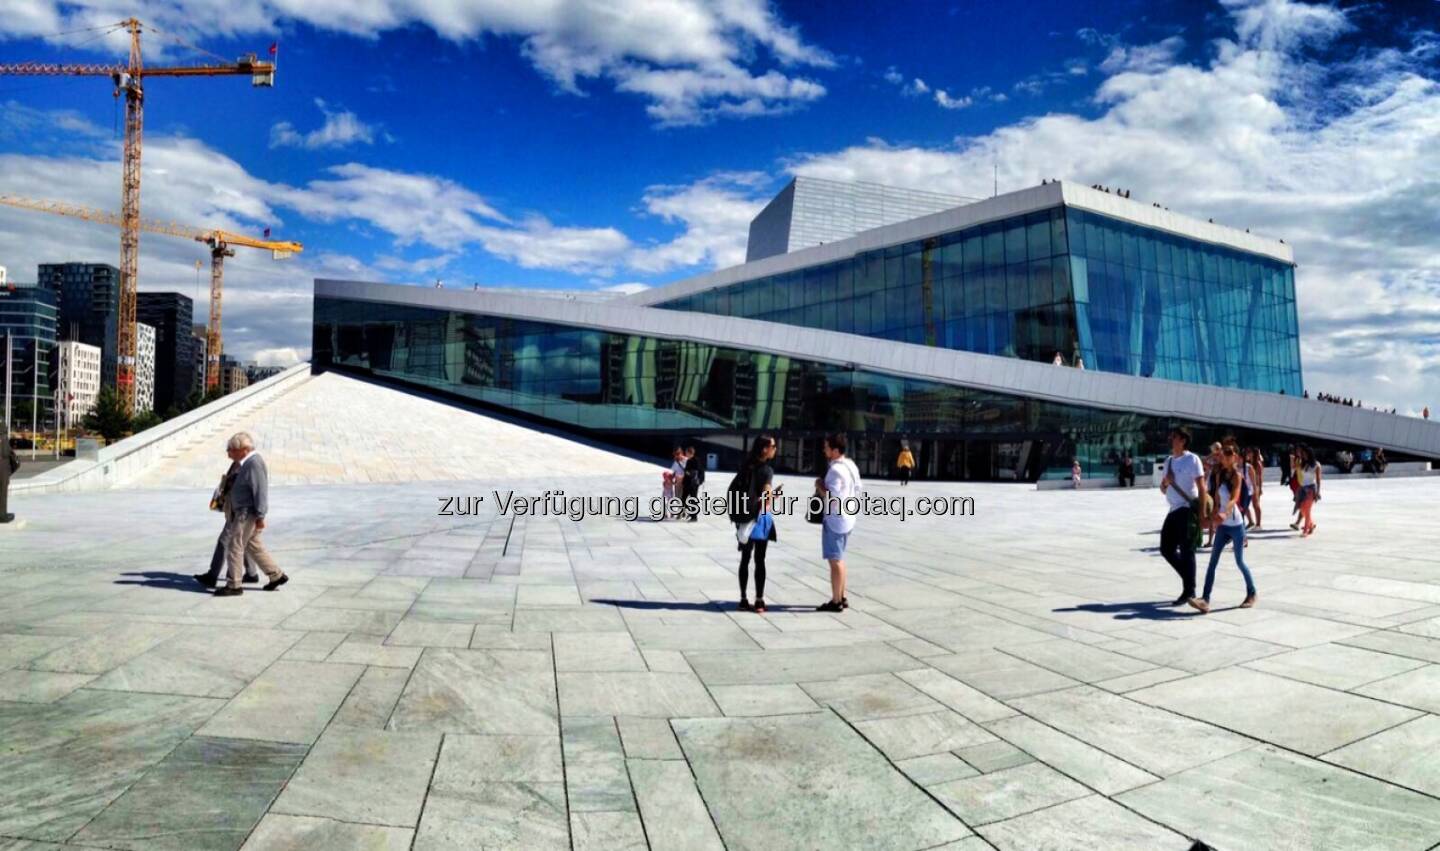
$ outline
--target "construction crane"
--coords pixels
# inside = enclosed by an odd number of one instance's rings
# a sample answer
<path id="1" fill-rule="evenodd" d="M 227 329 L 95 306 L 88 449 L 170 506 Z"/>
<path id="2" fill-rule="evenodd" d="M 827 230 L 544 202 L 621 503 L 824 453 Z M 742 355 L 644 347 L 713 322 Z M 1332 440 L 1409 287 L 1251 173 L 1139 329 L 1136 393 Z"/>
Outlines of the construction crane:
<path id="1" fill-rule="evenodd" d="M 113 79 L 115 97 L 125 94 L 126 116 L 122 168 L 120 282 L 121 286 L 117 343 L 118 350 L 116 383 L 127 411 L 133 410 L 136 345 L 136 295 L 137 291 L 143 113 L 144 99 L 143 82 L 146 77 L 172 77 L 249 75 L 253 86 L 269 87 L 274 85 L 275 62 L 258 60 L 254 53 L 242 56 L 232 64 L 158 67 L 143 65 L 141 47 L 141 31 L 147 27 L 134 17 L 105 29 L 127 31 L 130 39 L 129 58 L 126 64 L 70 64 L 29 62 L 0 64 L 0 75 L 39 76 L 101 76 Z"/>
<path id="2" fill-rule="evenodd" d="M 138 230 L 194 240 L 209 246 L 211 255 L 211 284 L 207 338 L 206 390 L 214 389 L 219 383 L 220 354 L 222 350 L 221 307 L 222 303 L 224 258 L 235 255 L 233 246 L 270 250 L 274 259 L 284 259 L 303 250 L 303 244 L 296 242 L 259 239 L 223 230 L 198 228 L 170 222 L 140 219 L 135 224 Z M 70 217 L 125 228 L 127 224 L 123 214 L 67 203 L 31 199 L 12 195 L 0 195 L 0 205 Z M 132 317 L 134 316 L 132 292 Z"/>

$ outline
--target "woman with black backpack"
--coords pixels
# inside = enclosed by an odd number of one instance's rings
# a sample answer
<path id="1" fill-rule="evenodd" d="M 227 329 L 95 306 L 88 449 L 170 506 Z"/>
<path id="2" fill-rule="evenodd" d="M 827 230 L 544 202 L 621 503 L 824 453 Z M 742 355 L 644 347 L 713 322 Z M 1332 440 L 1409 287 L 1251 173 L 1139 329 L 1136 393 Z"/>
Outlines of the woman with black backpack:
<path id="1" fill-rule="evenodd" d="M 778 540 L 770 501 L 781 492 L 777 489 L 772 491 L 773 470 L 770 463 L 776 453 L 777 444 L 773 436 L 761 435 L 755 439 L 748 455 L 730 488 L 731 518 L 735 525 L 740 559 L 738 575 L 740 590 L 739 610 L 765 613 L 764 590 L 766 574 L 765 560 L 768 543 Z M 752 552 L 755 566 L 755 602 L 753 607 L 746 596 Z"/>

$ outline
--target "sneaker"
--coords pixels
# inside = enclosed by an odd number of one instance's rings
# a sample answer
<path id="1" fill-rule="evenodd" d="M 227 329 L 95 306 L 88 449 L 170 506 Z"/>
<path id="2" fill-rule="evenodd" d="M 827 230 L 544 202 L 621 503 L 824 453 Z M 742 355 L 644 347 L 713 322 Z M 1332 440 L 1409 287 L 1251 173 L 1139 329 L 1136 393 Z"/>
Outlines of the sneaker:
<path id="1" fill-rule="evenodd" d="M 766 612 L 766 607 L 763 599 L 757 598 L 753 610 L 755 613 L 762 614 Z"/>
<path id="2" fill-rule="evenodd" d="M 746 599 L 742 598 L 737 605 L 738 610 L 743 611 L 752 611 L 753 608 L 750 602 Z"/>
<path id="3" fill-rule="evenodd" d="M 258 575 L 254 575 L 252 576 L 244 576 L 242 580 L 243 584 L 258 584 L 260 580 Z"/>
<path id="4" fill-rule="evenodd" d="M 1192 595 L 1188 593 L 1183 593 L 1169 604 L 1172 606 L 1178 606 L 1185 605 L 1191 599 Z"/>
<path id="5" fill-rule="evenodd" d="M 1239 608 L 1252 608 L 1256 605 L 1257 598 L 1257 594 L 1249 594 L 1239 606 Z"/>
<path id="6" fill-rule="evenodd" d="M 211 578 L 208 574 L 196 574 L 191 577 L 204 587 L 213 589 L 217 586 L 217 581 L 215 578 Z"/>
<path id="7" fill-rule="evenodd" d="M 280 577 L 269 582 L 264 587 L 264 591 L 273 591 L 277 589 L 288 582 L 288 575 L 282 574 Z"/>
<path id="8" fill-rule="evenodd" d="M 1208 601 L 1198 597 L 1195 597 L 1188 600 L 1188 604 L 1203 614 L 1208 614 L 1210 607 Z"/>
<path id="9" fill-rule="evenodd" d="M 825 603 L 816 607 L 815 611 L 819 612 L 838 613 L 843 610 L 840 602 L 828 601 Z"/>
<path id="10" fill-rule="evenodd" d="M 228 586 L 217 589 L 213 596 L 220 597 L 242 596 L 243 591 L 240 587 L 234 586 Z"/>
<path id="11" fill-rule="evenodd" d="M 1293 530 L 1298 531 L 1300 526 L 1299 520 L 1297 522 L 1290 524 L 1289 528 Z"/>

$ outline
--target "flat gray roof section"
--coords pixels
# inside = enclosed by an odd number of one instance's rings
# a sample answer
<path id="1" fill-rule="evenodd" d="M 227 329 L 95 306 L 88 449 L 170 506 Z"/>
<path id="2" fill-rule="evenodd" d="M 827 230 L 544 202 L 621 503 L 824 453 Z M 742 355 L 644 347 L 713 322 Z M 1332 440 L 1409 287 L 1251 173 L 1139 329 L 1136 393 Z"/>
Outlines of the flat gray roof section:
<path id="1" fill-rule="evenodd" d="M 1440 458 L 1440 423 L 1281 395 L 1054 366 L 1050 364 L 898 342 L 770 322 L 637 306 L 622 301 L 590 302 L 541 299 L 482 291 L 460 291 L 364 282 L 315 279 L 315 296 L 459 311 L 661 338 L 694 341 L 744 350 L 768 352 L 855 369 L 1073 405 L 1226 425 L 1242 426 L 1362 446 L 1374 446 L 1427 458 Z"/>
<path id="2" fill-rule="evenodd" d="M 849 238 L 712 272 L 627 296 L 624 300 L 635 305 L 652 305 L 718 287 L 849 258 L 860 253 L 935 236 L 990 222 L 1064 205 L 1082 209 L 1184 237 L 1258 255 L 1294 265 L 1293 248 L 1277 240 L 1154 207 L 1143 200 L 1134 200 L 1083 186 L 1058 181 L 1001 195 L 922 217 L 866 231 Z"/>

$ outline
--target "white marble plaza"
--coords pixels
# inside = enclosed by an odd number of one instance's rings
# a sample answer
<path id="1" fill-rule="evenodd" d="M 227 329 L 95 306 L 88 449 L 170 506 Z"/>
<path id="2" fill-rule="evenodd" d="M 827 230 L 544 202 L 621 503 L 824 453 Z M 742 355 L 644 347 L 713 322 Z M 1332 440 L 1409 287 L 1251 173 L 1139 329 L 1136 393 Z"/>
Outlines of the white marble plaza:
<path id="1" fill-rule="evenodd" d="M 1228 553 L 1221 562 L 1211 615 L 1168 607 L 1179 583 L 1155 551 L 1164 502 L 1155 490 L 1069 492 L 1000 485 L 870 483 L 876 495 L 975 497 L 974 518 L 863 518 L 852 539 L 850 610 L 837 616 L 810 611 L 829 594 L 815 526 L 784 517 L 770 554 L 767 615 L 736 611 L 736 545 L 723 517 L 693 523 L 497 516 L 491 492 L 656 495 L 660 468 L 549 436 L 485 442 L 433 433 L 409 463 L 379 425 L 358 444 L 279 424 L 305 422 L 299 395 L 267 407 L 246 424 L 292 481 L 333 462 L 329 482 L 274 486 L 268 543 L 293 581 L 278 592 L 215 600 L 188 579 L 205 568 L 220 522 L 204 505 L 225 460 L 217 445 L 179 457 L 140 489 L 16 499 L 27 528 L 0 535 L 0 849 L 765 849 L 1185 849 L 1197 838 L 1218 849 L 1434 849 L 1440 842 L 1440 565 L 1433 515 L 1440 479 L 1328 482 L 1312 539 L 1292 535 L 1278 488 L 1248 555 L 1260 591 L 1258 608 L 1236 609 L 1244 590 Z M 441 496 L 485 496 L 476 516 L 436 516 Z M 470 435 L 517 429 L 452 409 Z M 424 481 L 448 457 L 464 457 L 462 481 Z M 312 395 L 350 386 L 344 381 L 304 384 Z M 365 384 L 381 405 L 411 405 Z M 728 476 L 714 475 L 706 489 L 722 493 Z"/>

